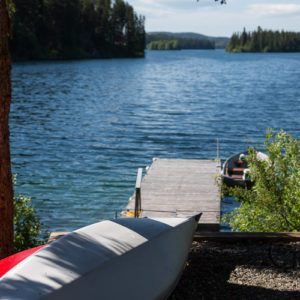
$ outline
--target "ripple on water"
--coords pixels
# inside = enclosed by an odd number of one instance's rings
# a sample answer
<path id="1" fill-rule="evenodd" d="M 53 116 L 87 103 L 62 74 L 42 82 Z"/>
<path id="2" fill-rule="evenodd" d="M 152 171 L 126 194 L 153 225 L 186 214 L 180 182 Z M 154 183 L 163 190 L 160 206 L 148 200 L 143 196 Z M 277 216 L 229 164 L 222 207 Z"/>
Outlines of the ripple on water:
<path id="1" fill-rule="evenodd" d="M 300 133 L 300 70 L 300 54 L 229 54 L 222 51 L 191 51 L 170 51 L 147 52 L 146 59 L 83 60 L 79 61 L 22 63 L 14 64 L 12 73 L 13 89 L 13 100 L 10 117 L 12 164 L 14 173 L 19 173 L 19 184 L 15 191 L 32 196 L 43 222 L 51 231 L 71 230 L 99 220 L 114 217 L 114 211 L 123 209 L 133 192 L 137 168 L 151 164 L 152 157 L 207 159 L 216 157 L 216 137 L 220 138 L 221 159 L 246 148 L 248 143 L 246 137 L 255 143 L 262 143 L 266 127 L 282 128 L 298 137 Z M 231 210 L 235 203 L 225 200 L 222 207 L 223 211 Z"/>

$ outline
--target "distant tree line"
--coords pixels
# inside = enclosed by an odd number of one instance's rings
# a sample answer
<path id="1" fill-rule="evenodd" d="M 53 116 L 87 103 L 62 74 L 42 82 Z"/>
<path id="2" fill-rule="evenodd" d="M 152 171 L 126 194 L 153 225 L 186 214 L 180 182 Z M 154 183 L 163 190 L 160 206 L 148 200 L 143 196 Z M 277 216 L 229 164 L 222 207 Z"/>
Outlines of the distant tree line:
<path id="1" fill-rule="evenodd" d="M 140 57 L 144 56 L 145 41 L 144 17 L 138 16 L 134 11 L 133 7 L 121 0 L 112 1 L 107 0 L 15 0 L 14 14 L 12 18 L 13 26 L 12 38 L 10 42 L 10 48 L 13 59 L 18 60 L 45 59 L 65 59 L 88 58 L 133 57 Z"/>
<path id="2" fill-rule="evenodd" d="M 260 26 L 256 31 L 250 32 L 246 32 L 245 27 L 242 33 L 234 33 L 231 38 L 230 42 L 227 47 L 225 51 L 232 52 L 300 52 L 300 33 L 295 32 L 262 30 Z"/>
<path id="3" fill-rule="evenodd" d="M 171 50 L 192 49 L 215 49 L 215 42 L 210 40 L 203 39 L 183 38 L 176 38 L 178 39 L 157 40 L 151 41 L 151 42 L 147 44 L 147 49 L 150 50 Z"/>
<path id="4" fill-rule="evenodd" d="M 159 41 L 155 41 L 151 42 L 146 46 L 148 50 L 180 50 L 179 44 L 178 40 L 163 40 Z"/>

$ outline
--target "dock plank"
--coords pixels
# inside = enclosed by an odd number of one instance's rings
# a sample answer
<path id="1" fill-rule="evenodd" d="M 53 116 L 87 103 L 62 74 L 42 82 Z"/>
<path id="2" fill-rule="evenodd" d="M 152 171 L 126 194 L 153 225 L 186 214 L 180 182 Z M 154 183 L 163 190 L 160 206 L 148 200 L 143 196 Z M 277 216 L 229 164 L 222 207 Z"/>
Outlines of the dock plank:
<path id="1" fill-rule="evenodd" d="M 141 185 L 142 217 L 172 217 L 176 216 L 181 217 L 192 216 L 202 211 L 203 214 L 199 222 L 199 229 L 203 228 L 209 230 L 215 231 L 219 230 L 220 205 L 221 201 L 219 188 L 215 181 L 216 176 L 220 173 L 220 165 L 219 161 L 211 160 L 164 159 L 155 159 L 142 180 Z M 133 210 L 135 206 L 135 197 L 132 195 L 125 210 Z"/>

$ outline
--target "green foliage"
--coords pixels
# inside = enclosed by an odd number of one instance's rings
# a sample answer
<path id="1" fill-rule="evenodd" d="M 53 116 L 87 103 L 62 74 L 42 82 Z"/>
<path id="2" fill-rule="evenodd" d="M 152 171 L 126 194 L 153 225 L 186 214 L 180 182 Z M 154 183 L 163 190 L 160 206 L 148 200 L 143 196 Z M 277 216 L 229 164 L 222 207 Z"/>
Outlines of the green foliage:
<path id="1" fill-rule="evenodd" d="M 21 195 L 16 196 L 18 197 L 14 197 L 14 244 L 15 252 L 18 252 L 41 245 L 46 243 L 47 239 L 48 233 L 45 233 L 43 237 L 41 237 L 41 224 L 39 219 L 33 206 L 31 198 L 27 198 Z M 14 182 L 16 185 L 16 177 L 14 177 Z"/>
<path id="2" fill-rule="evenodd" d="M 159 41 L 154 41 L 148 44 L 147 47 L 148 50 L 178 50 L 182 49 L 180 48 L 178 40 L 161 40 Z"/>
<path id="3" fill-rule="evenodd" d="M 12 18 L 13 24 L 13 31 L 10 46 L 12 57 L 15 60 L 48 59 L 104 58 L 117 57 L 140 57 L 144 56 L 145 41 L 144 17 L 138 15 L 134 12 L 133 7 L 121 0 L 114 1 L 113 3 L 109 0 L 19 0 L 14 0 L 15 7 L 15 11 Z"/>
<path id="4" fill-rule="evenodd" d="M 175 39 L 169 36 L 163 35 L 162 36 L 168 39 L 162 39 L 154 40 L 148 43 L 147 45 L 147 49 L 150 50 L 172 50 L 191 49 L 215 49 L 215 43 L 212 41 L 206 39 L 186 38 L 177 38 Z M 160 35 L 156 36 L 159 38 Z"/>
<path id="5" fill-rule="evenodd" d="M 228 221 L 233 230 L 259 232 L 285 232 L 300 231 L 300 140 L 294 138 L 289 134 L 281 130 L 275 135 L 274 130 L 268 129 L 266 136 L 266 140 L 264 144 L 264 150 L 268 156 L 268 160 L 263 160 L 258 157 L 256 149 L 250 146 L 248 154 L 247 160 L 251 173 L 251 179 L 254 183 L 251 190 L 244 189 L 240 187 L 223 187 L 223 193 L 227 195 L 234 196 L 240 203 L 240 207 L 236 208 L 233 212 L 224 216 L 222 222 Z"/>
<path id="6" fill-rule="evenodd" d="M 228 52 L 300 52 L 300 33 L 293 32 L 277 31 L 274 32 L 269 30 L 270 31 L 262 30 L 259 26 L 257 31 L 247 33 L 245 27 L 242 33 L 234 33 L 231 38 L 230 42 L 225 50 Z"/>
<path id="7" fill-rule="evenodd" d="M 6 0 L 6 6 L 8 10 L 9 16 L 11 18 L 15 12 L 15 8 L 14 1 L 12 0 Z"/>
<path id="8" fill-rule="evenodd" d="M 181 40 L 181 45 L 183 44 L 182 48 L 187 49 L 225 49 L 228 44 L 230 39 L 226 37 L 216 37 L 208 36 L 201 34 L 189 32 L 182 33 L 164 32 L 152 32 L 146 34 L 146 45 L 147 45 L 154 41 L 169 40 Z"/>

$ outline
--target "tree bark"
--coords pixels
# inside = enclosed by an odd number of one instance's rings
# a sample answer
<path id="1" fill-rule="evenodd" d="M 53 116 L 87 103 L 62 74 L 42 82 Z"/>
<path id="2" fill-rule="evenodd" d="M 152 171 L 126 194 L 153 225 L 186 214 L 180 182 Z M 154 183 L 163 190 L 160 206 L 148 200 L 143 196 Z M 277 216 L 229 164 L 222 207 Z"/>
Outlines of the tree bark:
<path id="1" fill-rule="evenodd" d="M 13 193 L 10 154 L 9 139 L 9 115 L 11 100 L 11 81 L 10 77 L 11 73 L 11 61 L 8 46 L 8 40 L 11 29 L 11 25 L 9 15 L 8 13 L 7 0 L 0 0 L 0 259 L 12 254 L 13 254 Z"/>

